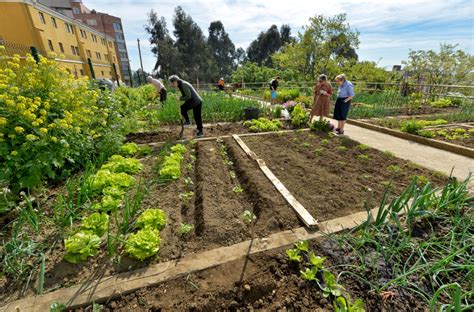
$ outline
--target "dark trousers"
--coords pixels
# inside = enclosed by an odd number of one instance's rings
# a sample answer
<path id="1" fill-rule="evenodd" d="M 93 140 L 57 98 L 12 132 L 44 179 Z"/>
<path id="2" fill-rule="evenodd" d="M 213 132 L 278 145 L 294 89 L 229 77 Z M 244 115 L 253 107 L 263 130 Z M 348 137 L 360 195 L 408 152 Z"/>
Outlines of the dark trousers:
<path id="1" fill-rule="evenodd" d="M 203 131 L 202 114 L 201 116 L 202 107 L 202 103 L 199 103 L 199 104 L 195 106 L 193 102 L 188 101 L 181 105 L 181 113 L 185 120 L 185 121 L 189 123 L 189 120 L 188 111 L 192 109 L 193 111 L 194 118 L 197 128 L 198 131 Z"/>
<path id="2" fill-rule="evenodd" d="M 163 89 L 160 90 L 160 102 L 164 103 L 166 101 L 167 97 L 167 90 L 163 88 Z"/>

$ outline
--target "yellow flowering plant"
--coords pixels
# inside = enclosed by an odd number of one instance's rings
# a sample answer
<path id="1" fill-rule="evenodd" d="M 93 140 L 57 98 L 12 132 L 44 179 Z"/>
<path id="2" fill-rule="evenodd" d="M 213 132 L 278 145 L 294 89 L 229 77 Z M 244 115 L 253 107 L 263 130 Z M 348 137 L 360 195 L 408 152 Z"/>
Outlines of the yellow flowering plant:
<path id="1" fill-rule="evenodd" d="M 55 61 L 41 56 L 38 64 L 30 54 L 23 60 L 17 54 L 10 58 L 6 57 L 0 48 L 0 183 L 11 188 L 14 193 L 26 188 L 30 189 L 40 185 L 44 180 L 65 178 L 73 171 L 79 169 L 86 163 L 93 160 L 100 155 L 108 156 L 117 151 L 122 141 L 122 119 L 119 113 L 122 103 L 108 91 L 99 90 L 87 77 L 77 79 Z"/>

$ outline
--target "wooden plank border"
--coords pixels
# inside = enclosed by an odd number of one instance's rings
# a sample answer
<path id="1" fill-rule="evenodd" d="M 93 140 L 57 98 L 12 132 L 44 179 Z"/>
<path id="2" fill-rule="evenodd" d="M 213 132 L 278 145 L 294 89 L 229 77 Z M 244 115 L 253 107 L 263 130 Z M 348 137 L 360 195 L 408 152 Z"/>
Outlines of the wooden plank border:
<path id="1" fill-rule="evenodd" d="M 353 228 L 368 220 L 368 215 L 365 211 L 319 223 L 319 231 L 313 231 L 305 227 L 279 232 L 266 237 L 249 240 L 230 246 L 215 249 L 196 254 L 189 254 L 180 259 L 157 264 L 146 268 L 89 281 L 67 288 L 60 289 L 52 292 L 11 302 L 0 307 L 0 312 L 41 312 L 50 310 L 50 306 L 54 301 L 66 304 L 68 308 L 77 308 L 86 306 L 94 302 L 100 303 L 132 292 L 142 288 L 148 287 L 198 271 L 210 268 L 254 254 L 290 246 L 298 241 L 314 239 L 330 234 Z M 378 209 L 372 209 L 372 215 L 377 215 Z"/>
<path id="2" fill-rule="evenodd" d="M 237 143 L 244 151 L 248 156 L 257 162 L 260 168 L 265 175 L 272 183 L 275 187 L 292 207 L 295 211 L 299 217 L 307 227 L 314 227 L 318 225 L 318 221 L 312 217 L 312 216 L 304 207 L 289 191 L 284 185 L 273 173 L 266 165 L 264 161 L 257 156 L 242 140 L 237 134 L 232 136 Z"/>

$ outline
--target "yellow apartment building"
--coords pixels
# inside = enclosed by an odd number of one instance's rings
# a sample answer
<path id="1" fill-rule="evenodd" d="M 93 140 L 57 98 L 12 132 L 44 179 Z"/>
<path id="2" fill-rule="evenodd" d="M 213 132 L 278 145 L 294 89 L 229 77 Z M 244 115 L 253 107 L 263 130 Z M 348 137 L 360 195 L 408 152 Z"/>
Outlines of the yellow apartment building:
<path id="1" fill-rule="evenodd" d="M 9 47 L 19 55 L 30 53 L 30 47 L 36 48 L 41 55 L 48 56 L 49 52 L 53 52 L 59 56 L 54 59 L 77 77 L 86 76 L 92 77 L 92 70 L 97 78 L 105 78 L 109 79 L 121 77 L 120 68 L 117 64 L 117 58 L 114 39 L 103 34 L 94 29 L 33 0 L 0 0 L 0 45 L 5 45 L 8 52 Z"/>

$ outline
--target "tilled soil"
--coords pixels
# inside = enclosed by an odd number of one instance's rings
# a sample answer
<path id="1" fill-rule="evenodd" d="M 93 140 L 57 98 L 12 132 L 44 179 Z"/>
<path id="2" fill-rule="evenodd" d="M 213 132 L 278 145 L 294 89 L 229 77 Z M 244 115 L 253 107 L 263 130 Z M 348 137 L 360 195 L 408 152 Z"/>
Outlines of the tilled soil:
<path id="1" fill-rule="evenodd" d="M 304 207 L 318 220 L 328 220 L 365 210 L 364 203 L 370 199 L 372 207 L 378 205 L 387 187 L 391 182 L 390 189 L 391 194 L 398 194 L 411 182 L 413 175 L 424 176 L 430 181 L 436 184 L 442 184 L 446 178 L 431 171 L 371 148 L 361 145 L 357 142 L 344 137 L 333 137 L 322 135 L 316 135 L 310 132 L 300 132 L 298 133 L 282 133 L 263 136 L 243 137 L 244 142 L 258 155 Z M 398 172 L 390 171 L 389 166 L 393 166 Z"/>
<path id="2" fill-rule="evenodd" d="M 299 272 L 302 268 L 296 264 L 289 262 L 284 249 L 276 250 L 249 256 L 217 267 L 187 275 L 158 285 L 153 287 L 145 288 L 117 298 L 112 298 L 107 302 L 101 303 L 104 307 L 103 311 L 259 311 L 333 311 L 332 304 L 332 298 L 325 298 L 315 283 L 302 280 Z M 367 311 L 424 311 L 425 306 L 419 299 L 407 292 L 399 292 L 397 296 L 384 302 L 379 295 L 368 291 L 365 285 L 347 275 L 342 275 L 339 281 L 346 289 L 345 294 L 349 294 L 354 301 L 357 297 L 363 299 Z M 339 249 L 336 243 L 328 239 L 321 239 L 310 243 L 317 255 L 326 256 L 325 266 L 337 275 L 341 269 L 336 266 L 344 261 L 345 251 Z M 91 311 L 91 306 L 73 311 Z"/>
<path id="3" fill-rule="evenodd" d="M 164 142 L 175 140 L 179 139 L 179 135 L 181 130 L 181 125 L 168 125 L 166 126 L 160 127 L 159 131 L 142 132 L 138 133 L 132 133 L 128 135 L 126 140 L 129 142 L 134 142 L 140 144 Z M 206 137 L 216 137 L 224 135 L 248 133 L 248 129 L 244 127 L 242 123 L 220 123 L 216 124 L 204 124 L 204 133 Z M 182 139 L 193 139 L 196 133 L 196 129 L 194 125 L 192 127 L 186 128 L 184 130 Z"/>

